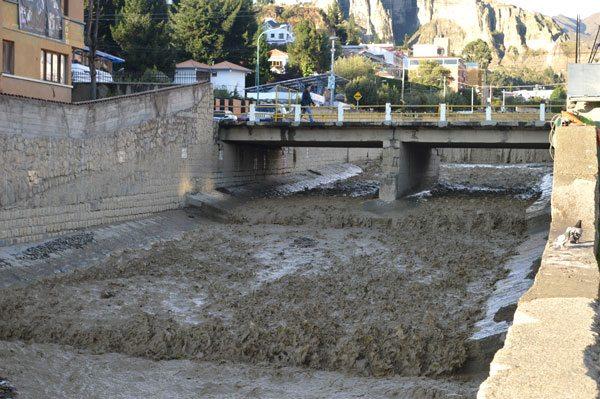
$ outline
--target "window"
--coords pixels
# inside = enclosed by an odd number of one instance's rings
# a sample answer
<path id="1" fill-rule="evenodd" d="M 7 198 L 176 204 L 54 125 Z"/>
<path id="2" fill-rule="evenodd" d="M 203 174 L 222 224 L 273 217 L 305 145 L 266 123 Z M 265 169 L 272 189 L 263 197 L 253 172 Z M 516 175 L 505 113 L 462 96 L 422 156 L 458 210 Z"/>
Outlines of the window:
<path id="1" fill-rule="evenodd" d="M 284 39 L 284 33 L 279 33 L 279 39 Z"/>
<path id="2" fill-rule="evenodd" d="M 458 64 L 458 60 L 454 59 L 450 59 L 452 60 L 447 60 L 443 63 L 446 65 L 456 65 Z"/>
<path id="3" fill-rule="evenodd" d="M 41 76 L 43 80 L 52 82 L 66 84 L 66 72 L 67 56 L 58 53 L 42 50 L 41 53 L 40 66 Z"/>
<path id="4" fill-rule="evenodd" d="M 64 16 L 69 16 L 69 0 L 63 0 L 63 12 Z"/>
<path id="5" fill-rule="evenodd" d="M 212 77 L 217 77 L 218 73 L 219 72 L 213 71 L 212 73 Z"/>
<path id="6" fill-rule="evenodd" d="M 2 45 L 3 50 L 2 55 L 3 53 L 3 65 L 2 72 L 9 74 L 14 74 L 14 42 L 4 40 L 2 41 L 3 47 Z"/>

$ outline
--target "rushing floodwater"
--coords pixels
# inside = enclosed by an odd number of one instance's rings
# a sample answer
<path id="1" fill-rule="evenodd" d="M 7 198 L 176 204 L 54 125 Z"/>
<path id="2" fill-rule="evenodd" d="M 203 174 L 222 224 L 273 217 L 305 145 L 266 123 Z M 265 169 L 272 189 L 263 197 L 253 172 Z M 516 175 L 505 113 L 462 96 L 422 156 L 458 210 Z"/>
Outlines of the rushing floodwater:
<path id="1" fill-rule="evenodd" d="M 473 397 L 487 371 L 484 366 L 466 369 L 477 351 L 475 340 L 502 336 L 512 318 L 511 307 L 532 282 L 536 262 L 545 243 L 544 214 L 549 196 L 550 171 L 543 165 L 508 167 L 461 165 L 442 166 L 440 185 L 389 206 L 376 201 L 380 172 L 378 166 L 337 165 L 307 172 L 274 183 L 232 188 L 224 191 L 245 199 L 226 216 L 215 219 L 195 215 L 193 228 L 175 239 L 157 243 L 147 249 L 126 251 L 102 259 L 90 267 L 21 287 L 0 290 L 0 360 L 0 376 L 23 397 L 155 397 L 158 391 L 169 397 L 246 398 L 395 397 L 418 398 Z M 69 261 L 95 244 L 93 240 L 49 256 Z M 4 251 L 7 263 L 30 250 L 23 248 Z"/>

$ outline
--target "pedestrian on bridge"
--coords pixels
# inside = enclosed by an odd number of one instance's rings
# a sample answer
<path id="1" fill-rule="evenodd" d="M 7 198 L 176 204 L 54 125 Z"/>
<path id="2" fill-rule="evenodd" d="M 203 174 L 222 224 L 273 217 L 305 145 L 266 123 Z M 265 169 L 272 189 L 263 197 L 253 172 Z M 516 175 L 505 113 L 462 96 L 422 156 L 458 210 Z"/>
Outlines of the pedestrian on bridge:
<path id="1" fill-rule="evenodd" d="M 313 86 L 310 85 L 306 86 L 302 94 L 301 103 L 302 110 L 302 114 L 307 113 L 309 118 L 310 123 L 313 123 L 314 121 L 311 105 L 312 106 L 316 105 L 312 99 L 311 92 L 312 87 Z"/>

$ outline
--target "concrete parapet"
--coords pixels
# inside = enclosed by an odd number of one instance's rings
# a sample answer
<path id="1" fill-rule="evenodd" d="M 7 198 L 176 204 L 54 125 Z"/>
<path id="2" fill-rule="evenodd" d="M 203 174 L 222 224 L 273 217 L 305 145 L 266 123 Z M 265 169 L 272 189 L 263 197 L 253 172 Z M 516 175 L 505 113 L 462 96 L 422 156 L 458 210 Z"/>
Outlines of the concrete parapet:
<path id="1" fill-rule="evenodd" d="M 598 292 L 600 280 L 597 261 L 599 202 L 599 154 L 596 127 L 560 127 L 555 134 L 554 143 L 556 149 L 552 201 L 552 222 L 547 246 L 533 286 L 520 300 L 503 348 L 497 352 L 491 365 L 489 378 L 482 384 L 478 393 L 478 399 L 505 398 L 596 398 L 600 395 L 597 363 L 598 341 L 596 329 Z M 581 243 L 557 249 L 552 246 L 553 242 L 568 226 L 572 226 L 581 219 L 584 231 Z"/>

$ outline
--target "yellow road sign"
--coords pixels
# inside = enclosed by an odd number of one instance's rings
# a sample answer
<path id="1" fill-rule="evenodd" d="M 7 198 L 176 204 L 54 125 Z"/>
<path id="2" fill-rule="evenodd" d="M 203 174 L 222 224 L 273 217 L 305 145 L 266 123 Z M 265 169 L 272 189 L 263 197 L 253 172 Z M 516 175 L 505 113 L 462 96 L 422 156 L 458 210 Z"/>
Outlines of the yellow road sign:
<path id="1" fill-rule="evenodd" d="M 357 101 L 360 101 L 362 99 L 362 95 L 361 93 L 357 91 L 354 95 L 354 99 Z"/>

